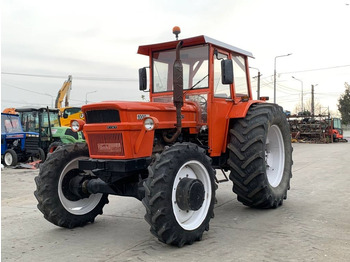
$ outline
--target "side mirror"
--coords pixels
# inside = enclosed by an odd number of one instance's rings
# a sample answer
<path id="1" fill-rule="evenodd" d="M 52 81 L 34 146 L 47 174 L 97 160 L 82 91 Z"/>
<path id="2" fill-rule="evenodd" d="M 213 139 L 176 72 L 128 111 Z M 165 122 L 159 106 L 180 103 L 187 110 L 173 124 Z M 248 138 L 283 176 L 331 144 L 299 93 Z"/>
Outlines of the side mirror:
<path id="1" fill-rule="evenodd" d="M 222 84 L 232 84 L 233 82 L 233 64 L 232 60 L 227 59 L 223 59 L 222 61 L 221 59 L 221 68 Z"/>
<path id="2" fill-rule="evenodd" d="M 144 68 L 140 68 L 139 71 L 139 90 L 142 91 L 146 90 L 147 88 L 147 74 L 145 66 Z"/>
<path id="3" fill-rule="evenodd" d="M 68 118 L 68 114 L 67 113 L 63 113 L 63 117 L 64 119 Z"/>

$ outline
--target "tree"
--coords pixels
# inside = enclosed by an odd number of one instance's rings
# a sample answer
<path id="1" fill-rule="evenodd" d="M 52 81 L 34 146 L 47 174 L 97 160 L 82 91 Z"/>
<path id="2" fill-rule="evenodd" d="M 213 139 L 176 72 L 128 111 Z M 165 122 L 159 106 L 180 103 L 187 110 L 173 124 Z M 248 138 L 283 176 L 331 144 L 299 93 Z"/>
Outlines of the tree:
<path id="1" fill-rule="evenodd" d="M 338 107 L 338 109 L 341 114 L 342 122 L 346 125 L 350 123 L 350 86 L 346 81 L 345 83 L 345 90 L 344 94 L 341 95 L 338 101 L 339 102 Z"/>
<path id="2" fill-rule="evenodd" d="M 311 114 L 312 103 L 311 98 L 309 99 L 303 103 L 303 108 L 304 112 L 302 112 L 301 107 L 301 103 L 296 104 L 294 110 L 294 111 L 296 114 L 303 113 L 304 115 Z M 322 106 L 320 102 L 319 102 L 316 98 L 314 104 L 315 111 L 315 115 L 320 114 L 321 114 L 321 112 L 320 108 L 322 108 Z"/>

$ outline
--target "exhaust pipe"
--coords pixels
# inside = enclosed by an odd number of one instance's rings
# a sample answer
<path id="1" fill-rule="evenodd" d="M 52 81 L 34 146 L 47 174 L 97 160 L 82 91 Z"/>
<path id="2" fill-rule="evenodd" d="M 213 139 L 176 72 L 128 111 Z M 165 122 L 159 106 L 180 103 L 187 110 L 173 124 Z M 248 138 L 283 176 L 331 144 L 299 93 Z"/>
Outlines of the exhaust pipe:
<path id="1" fill-rule="evenodd" d="M 167 138 L 165 134 L 163 134 L 163 138 L 165 142 L 169 143 L 173 143 L 178 137 L 180 134 L 182 130 L 181 112 L 181 108 L 183 105 L 183 68 L 182 63 L 180 57 L 180 50 L 183 44 L 183 41 L 181 41 L 177 44 L 176 51 L 176 58 L 173 67 L 173 101 L 174 105 L 176 108 L 176 132 L 171 138 Z"/>

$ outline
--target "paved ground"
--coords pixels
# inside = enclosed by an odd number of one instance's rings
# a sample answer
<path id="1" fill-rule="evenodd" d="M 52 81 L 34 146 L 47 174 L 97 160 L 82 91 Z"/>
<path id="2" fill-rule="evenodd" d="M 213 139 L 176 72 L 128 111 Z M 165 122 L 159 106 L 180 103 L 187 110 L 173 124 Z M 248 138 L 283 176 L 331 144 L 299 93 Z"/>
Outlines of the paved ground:
<path id="1" fill-rule="evenodd" d="M 203 240 L 182 248 L 173 247 L 162 244 L 150 234 L 148 225 L 143 218 L 145 212 L 142 203 L 130 198 L 110 197 L 110 204 L 105 207 L 103 216 L 98 216 L 95 223 L 84 227 L 70 230 L 59 228 L 47 222 L 36 208 L 36 200 L 33 195 L 35 188 L 34 178 L 39 171 L 5 169 L 1 175 L 2 228 L 1 257 L 2 261 L 182 261 L 350 261 L 350 143 L 336 143 L 334 144 L 294 144 L 294 159 L 292 187 L 283 206 L 274 210 L 257 210 L 245 207 L 237 201 L 229 182 L 220 184 L 217 193 L 218 203 L 215 208 L 215 217 L 211 222 L 209 232 L 204 233 Z"/>

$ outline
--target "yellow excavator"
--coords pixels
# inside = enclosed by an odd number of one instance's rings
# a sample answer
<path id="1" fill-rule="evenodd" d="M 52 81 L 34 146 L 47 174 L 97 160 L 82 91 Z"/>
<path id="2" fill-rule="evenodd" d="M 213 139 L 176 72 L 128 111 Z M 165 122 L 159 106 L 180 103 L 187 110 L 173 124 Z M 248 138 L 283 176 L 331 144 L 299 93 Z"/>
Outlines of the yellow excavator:
<path id="1" fill-rule="evenodd" d="M 72 77 L 73 76 L 69 75 L 67 80 L 64 82 L 62 86 L 58 92 L 55 103 L 55 107 L 59 109 L 60 111 L 60 122 L 61 126 L 70 126 L 70 124 L 71 120 L 76 119 L 83 119 L 84 121 L 84 115 L 82 112 L 80 107 L 70 107 L 69 104 L 70 92 L 72 88 Z M 62 106 L 63 100 L 64 102 L 64 106 Z"/>

